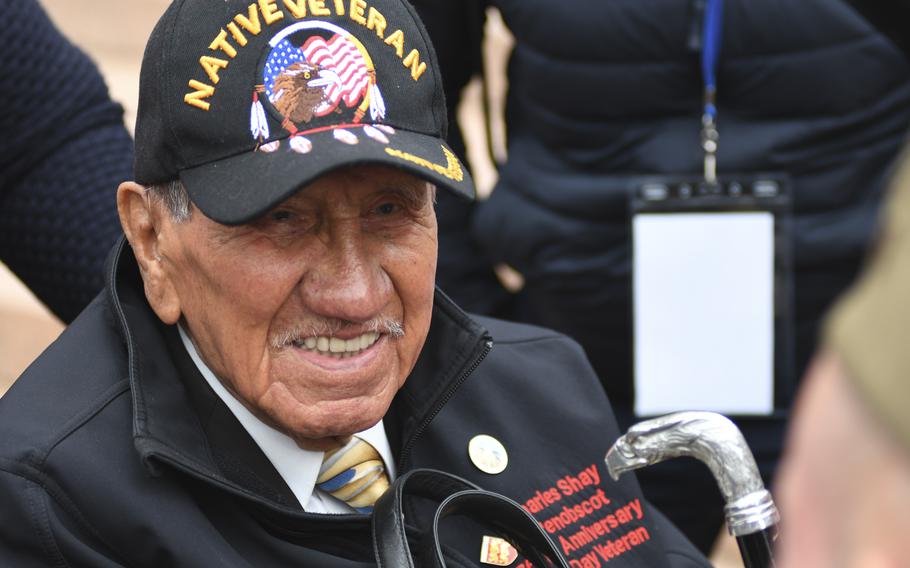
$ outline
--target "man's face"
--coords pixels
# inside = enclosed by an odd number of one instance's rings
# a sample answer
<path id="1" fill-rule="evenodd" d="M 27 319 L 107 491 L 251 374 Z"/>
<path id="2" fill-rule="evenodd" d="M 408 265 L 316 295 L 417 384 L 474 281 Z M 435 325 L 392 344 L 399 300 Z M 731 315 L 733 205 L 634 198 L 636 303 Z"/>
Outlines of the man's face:
<path id="1" fill-rule="evenodd" d="M 432 309 L 437 248 L 437 230 L 430 186 L 417 178 L 391 168 L 366 166 L 344 170 L 322 177 L 254 222 L 234 227 L 219 225 L 194 208 L 191 220 L 177 224 L 165 220 L 159 238 L 159 252 L 164 272 L 174 291 L 185 326 L 203 359 L 231 392 L 255 414 L 295 438 L 301 446 L 319 448 L 378 423 L 412 369 L 428 333 Z"/>

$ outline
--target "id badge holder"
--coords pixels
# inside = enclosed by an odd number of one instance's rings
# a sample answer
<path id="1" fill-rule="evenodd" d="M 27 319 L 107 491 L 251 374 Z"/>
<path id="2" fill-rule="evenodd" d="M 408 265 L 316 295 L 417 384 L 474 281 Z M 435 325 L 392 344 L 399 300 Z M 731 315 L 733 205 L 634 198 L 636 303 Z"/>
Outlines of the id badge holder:
<path id="1" fill-rule="evenodd" d="M 649 416 L 684 410 L 704 410 L 739 416 L 766 416 L 783 413 L 793 391 L 792 290 L 790 184 L 786 175 L 769 174 L 721 175 L 711 183 L 695 175 L 647 178 L 634 185 L 630 201 L 633 245 L 632 277 L 634 408 L 637 416 Z"/>

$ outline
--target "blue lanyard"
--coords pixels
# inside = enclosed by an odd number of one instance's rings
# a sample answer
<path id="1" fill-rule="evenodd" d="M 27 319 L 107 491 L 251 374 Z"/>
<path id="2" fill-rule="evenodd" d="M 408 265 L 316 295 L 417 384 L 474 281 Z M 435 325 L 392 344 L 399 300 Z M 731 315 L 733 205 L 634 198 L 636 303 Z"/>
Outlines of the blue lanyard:
<path id="1" fill-rule="evenodd" d="M 704 172 L 706 181 L 710 183 L 716 183 L 716 154 L 719 135 L 716 127 L 717 111 L 716 103 L 717 83 L 717 69 L 722 40 L 722 30 L 723 0 L 707 0 L 704 18 L 702 37 L 701 64 L 704 84 L 704 110 L 702 120 L 702 145 L 705 153 Z"/>
<path id="2" fill-rule="evenodd" d="M 717 65 L 722 42 L 722 28 L 723 0 L 708 0 L 704 16 L 703 39 L 703 45 L 701 55 L 701 63 L 705 90 L 706 94 L 712 94 L 710 102 L 706 99 L 705 113 L 716 117 L 717 110 L 713 100 L 717 87 Z"/>

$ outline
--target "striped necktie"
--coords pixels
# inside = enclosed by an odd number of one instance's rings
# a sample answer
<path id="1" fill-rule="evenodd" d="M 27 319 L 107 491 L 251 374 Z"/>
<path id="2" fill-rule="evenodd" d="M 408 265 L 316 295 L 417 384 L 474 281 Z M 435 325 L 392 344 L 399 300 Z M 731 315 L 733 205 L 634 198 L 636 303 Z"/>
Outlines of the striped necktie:
<path id="1" fill-rule="evenodd" d="M 319 489 L 346 503 L 361 513 L 370 513 L 376 500 L 389 488 L 389 480 L 382 460 L 375 448 L 361 438 L 353 437 L 343 446 L 325 453 L 316 484 Z"/>

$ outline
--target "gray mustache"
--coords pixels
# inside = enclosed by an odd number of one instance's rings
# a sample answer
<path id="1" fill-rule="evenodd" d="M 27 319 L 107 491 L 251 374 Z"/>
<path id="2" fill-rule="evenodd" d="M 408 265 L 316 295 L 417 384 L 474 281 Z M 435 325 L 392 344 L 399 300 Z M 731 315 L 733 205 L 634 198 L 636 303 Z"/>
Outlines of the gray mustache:
<path id="1" fill-rule="evenodd" d="M 404 336 L 403 323 L 392 318 L 380 317 L 362 323 L 358 323 L 342 320 L 327 320 L 299 325 L 275 334 L 270 339 L 269 344 L 277 350 L 308 337 L 322 336 L 333 337 L 341 331 L 353 327 L 360 329 L 361 333 L 372 332 L 389 335 L 393 340 Z"/>

